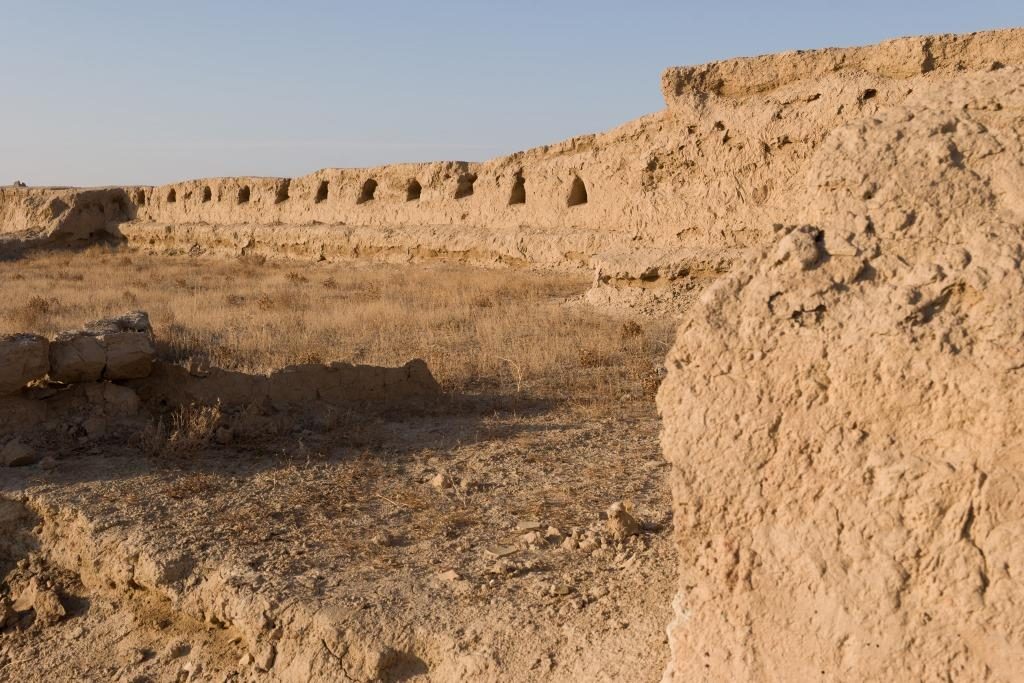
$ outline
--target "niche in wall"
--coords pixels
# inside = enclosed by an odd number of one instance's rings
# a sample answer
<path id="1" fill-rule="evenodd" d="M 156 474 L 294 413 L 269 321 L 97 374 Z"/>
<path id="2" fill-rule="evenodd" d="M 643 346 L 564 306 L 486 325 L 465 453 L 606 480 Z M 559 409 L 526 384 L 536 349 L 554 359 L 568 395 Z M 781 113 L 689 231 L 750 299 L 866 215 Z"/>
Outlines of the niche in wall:
<path id="1" fill-rule="evenodd" d="M 319 184 L 314 200 L 315 203 L 320 203 L 324 201 L 328 198 L 329 190 L 329 185 L 328 181 L 324 180 L 319 183 Z"/>
<path id="2" fill-rule="evenodd" d="M 526 202 L 526 196 L 525 179 L 520 171 L 515 177 L 512 189 L 510 193 L 508 204 L 511 206 L 525 204 Z"/>
<path id="3" fill-rule="evenodd" d="M 459 176 L 456 191 L 454 197 L 456 199 L 461 199 L 470 196 L 474 194 L 474 185 L 477 179 L 477 175 L 475 174 L 468 173 Z"/>
<path id="4" fill-rule="evenodd" d="M 274 203 L 278 204 L 288 200 L 289 198 L 290 180 L 283 180 L 278 186 L 276 191 Z"/>
<path id="5" fill-rule="evenodd" d="M 377 181 L 373 179 L 368 179 L 363 184 L 356 203 L 361 204 L 374 200 L 377 187 Z"/>
<path id="6" fill-rule="evenodd" d="M 584 182 L 577 176 L 573 180 L 567 202 L 567 206 L 570 207 L 586 204 L 588 201 L 588 193 Z"/>
<path id="7" fill-rule="evenodd" d="M 417 180 L 413 179 L 407 184 L 406 199 L 408 201 L 416 201 L 420 199 L 422 191 L 422 186 Z"/>

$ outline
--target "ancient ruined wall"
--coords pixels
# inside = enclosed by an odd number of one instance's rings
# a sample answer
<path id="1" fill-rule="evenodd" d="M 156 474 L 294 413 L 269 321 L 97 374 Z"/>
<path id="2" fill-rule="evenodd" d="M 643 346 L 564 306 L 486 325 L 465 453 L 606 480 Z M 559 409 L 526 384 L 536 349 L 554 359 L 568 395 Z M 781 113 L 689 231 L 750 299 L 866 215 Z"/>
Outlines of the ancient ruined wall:
<path id="1" fill-rule="evenodd" d="M 687 108 L 714 99 L 740 100 L 782 89 L 803 81 L 815 82 L 838 75 L 862 75 L 884 85 L 927 74 L 947 74 L 966 71 L 987 71 L 1024 61 L 1024 28 L 957 35 L 951 34 L 901 38 L 870 46 L 797 51 L 728 60 L 701 65 L 668 68 L 662 76 L 662 91 L 668 105 L 675 108 Z"/>
<path id="2" fill-rule="evenodd" d="M 724 271 L 740 250 L 773 242 L 772 225 L 791 221 L 793 209 L 803 204 L 807 169 L 817 147 L 837 127 L 884 111 L 939 80 L 1024 63 L 1024 30 L 1011 30 L 965 35 L 903 39 L 868 47 L 799 52 L 666 70 L 662 80 L 667 109 L 601 134 L 583 136 L 482 163 L 450 162 L 403 164 L 363 169 L 326 169 L 298 178 L 226 178 L 191 180 L 157 187 L 119 188 L 88 192 L 9 188 L 0 191 L 0 232 L 29 231 L 88 239 L 101 224 L 134 244 L 154 249 L 230 255 L 249 253 L 307 258 L 369 258 L 404 261 L 423 258 L 598 271 L 595 282 L 645 292 L 650 285 L 693 288 Z"/>
<path id="3" fill-rule="evenodd" d="M 227 178 L 192 180 L 162 186 L 107 190 L 106 208 L 60 211 L 42 207 L 38 189 L 5 188 L 0 195 L 0 231 L 37 229 L 86 239 L 104 219 L 116 235 L 156 249 L 231 254 L 254 252 L 302 257 L 449 258 L 478 262 L 549 267 L 602 269 L 597 280 L 644 284 L 667 273 L 721 272 L 741 249 L 772 242 L 772 224 L 790 222 L 794 206 L 803 205 L 804 181 L 812 154 L 833 129 L 899 104 L 916 90 L 961 73 L 1024 64 L 1024 30 L 1013 30 L 965 35 L 903 39 L 868 47 L 791 53 L 666 70 L 662 83 L 668 109 L 600 134 L 583 136 L 482 163 L 446 162 L 395 165 L 363 169 L 327 169 L 298 178 Z M 77 206 L 73 192 L 59 201 Z"/>
<path id="4" fill-rule="evenodd" d="M 40 234 L 59 239 L 89 239 L 105 232 L 111 227 L 134 217 L 135 210 L 130 198 L 131 188 L 102 188 L 96 189 L 0 187 L 0 235 L 14 233 L 29 236 Z"/>
<path id="5" fill-rule="evenodd" d="M 752 253 L 706 292 L 681 326 L 658 401 L 664 420 L 663 448 L 670 461 L 680 576 L 670 640 L 674 652 L 667 680 L 1018 680 L 1024 643 L 1021 613 L 1024 518 L 1022 460 L 1024 296 L 1024 69 L 1006 69 L 945 77 L 917 89 L 904 103 L 838 128 L 817 148 L 804 182 L 806 210 L 795 210 L 770 247 Z"/>

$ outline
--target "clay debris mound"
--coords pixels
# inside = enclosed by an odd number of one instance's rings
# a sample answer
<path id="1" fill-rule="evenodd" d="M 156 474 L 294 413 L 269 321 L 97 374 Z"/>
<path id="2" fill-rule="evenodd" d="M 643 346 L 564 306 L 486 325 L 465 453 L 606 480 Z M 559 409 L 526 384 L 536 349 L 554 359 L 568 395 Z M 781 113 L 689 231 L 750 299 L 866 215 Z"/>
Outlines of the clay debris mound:
<path id="1" fill-rule="evenodd" d="M 709 289 L 681 326 L 658 401 L 664 420 L 663 447 L 670 462 L 681 583 L 669 636 L 673 651 L 668 680 L 931 680 L 1011 680 L 1019 677 L 1024 589 L 1017 579 L 1024 557 L 1018 538 L 1024 531 L 1022 440 L 1024 380 L 1024 271 L 1024 70 L 1005 68 L 941 79 L 895 106 L 837 129 L 821 144 L 810 164 L 804 225 L 778 229 L 776 246 L 755 253 Z"/>
<path id="2" fill-rule="evenodd" d="M 0 336 L 0 394 L 9 394 L 19 390 L 31 381 L 41 378 L 46 375 L 49 369 L 48 349 L 50 344 L 45 337 L 28 333 Z"/>

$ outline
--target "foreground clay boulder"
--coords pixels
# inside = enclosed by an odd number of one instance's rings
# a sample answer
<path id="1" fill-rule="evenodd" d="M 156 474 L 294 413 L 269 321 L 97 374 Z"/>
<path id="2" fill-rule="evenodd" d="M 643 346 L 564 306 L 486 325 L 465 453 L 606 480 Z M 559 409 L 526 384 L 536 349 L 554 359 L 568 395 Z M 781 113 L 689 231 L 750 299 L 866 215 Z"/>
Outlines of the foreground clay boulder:
<path id="1" fill-rule="evenodd" d="M 18 391 L 31 381 L 42 378 L 49 371 L 48 349 L 49 343 L 47 339 L 33 334 L 15 334 L 17 335 L 0 336 L 0 395 L 13 393 Z"/>
<path id="2" fill-rule="evenodd" d="M 1019 578 L 1024 567 L 1024 334 L 1024 73 L 1011 67 L 936 80 L 898 106 L 836 130 L 821 144 L 811 166 L 804 224 L 778 228 L 777 245 L 752 255 L 706 292 L 680 329 L 658 400 L 664 419 L 663 447 L 670 462 L 681 583 L 669 632 L 672 655 L 666 680 L 1015 680 L 1024 651 L 1024 587 Z"/>
<path id="3" fill-rule="evenodd" d="M 92 335 L 76 332 L 62 332 L 51 342 L 49 351 L 50 361 L 50 378 L 57 382 L 68 383 L 91 382 L 101 379 L 106 363 L 106 350 L 98 338 Z"/>
<path id="4" fill-rule="evenodd" d="M 72 383 L 97 381 L 101 379 L 116 380 L 138 379 L 147 377 L 151 372 L 155 356 L 151 325 L 147 313 L 140 311 L 135 311 L 122 316 L 89 322 L 82 331 L 62 332 L 52 342 L 49 349 L 50 377 L 53 381 Z"/>

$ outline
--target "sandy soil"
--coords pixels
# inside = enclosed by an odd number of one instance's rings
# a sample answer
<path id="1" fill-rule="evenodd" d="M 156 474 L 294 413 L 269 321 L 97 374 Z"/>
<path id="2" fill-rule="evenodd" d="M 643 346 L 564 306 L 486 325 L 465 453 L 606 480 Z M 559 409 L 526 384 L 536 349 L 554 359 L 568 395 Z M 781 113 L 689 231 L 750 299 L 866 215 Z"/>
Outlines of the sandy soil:
<path id="1" fill-rule="evenodd" d="M 465 380 L 486 390 L 449 391 L 431 404 L 384 409 L 362 405 L 325 423 L 298 418 L 256 436 L 238 435 L 227 444 L 202 439 L 187 449 L 155 448 L 137 423 L 126 422 L 93 439 L 69 417 L 69 425 L 47 425 L 30 443 L 50 456 L 42 464 L 4 470 L 0 487 L 5 506 L 0 523 L 9 542 L 0 545 L 5 597 L 14 601 L 31 580 L 58 595 L 64 617 L 24 611 L 0 635 L 0 676 L 12 680 L 339 680 L 338 670 L 353 680 L 658 680 L 668 655 L 664 631 L 674 584 L 670 506 L 650 382 L 619 386 L 599 402 L 570 400 L 544 385 L 541 369 L 523 385 Z M 617 539 L 604 512 L 620 500 L 642 524 L 639 534 Z M 585 353 L 578 368 L 560 368 L 600 383 L 603 370 Z M 547 305 L 565 307 L 564 299 L 552 298 Z M 622 320 L 599 322 L 618 330 Z"/>

